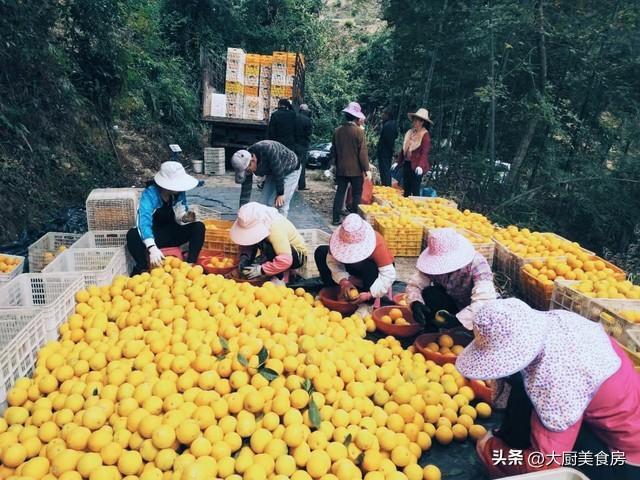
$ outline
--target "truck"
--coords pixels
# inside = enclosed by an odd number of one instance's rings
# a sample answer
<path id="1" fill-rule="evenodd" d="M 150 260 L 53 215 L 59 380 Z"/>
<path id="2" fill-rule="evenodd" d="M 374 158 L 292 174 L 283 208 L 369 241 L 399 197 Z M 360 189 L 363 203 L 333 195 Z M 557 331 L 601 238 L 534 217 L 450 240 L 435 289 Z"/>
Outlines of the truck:
<path id="1" fill-rule="evenodd" d="M 225 92 L 226 58 L 215 59 L 209 56 L 204 59 L 202 71 L 202 120 L 207 123 L 210 132 L 209 135 L 208 146 L 212 147 L 225 148 L 225 155 L 228 161 L 231 155 L 238 149 L 247 147 L 258 141 L 266 139 L 268 126 L 268 118 L 261 120 L 252 120 L 211 115 L 211 95 Z M 293 80 L 292 95 L 290 99 L 295 109 L 303 102 L 304 96 L 305 72 L 304 63 L 302 55 L 296 53 L 296 66 Z"/>

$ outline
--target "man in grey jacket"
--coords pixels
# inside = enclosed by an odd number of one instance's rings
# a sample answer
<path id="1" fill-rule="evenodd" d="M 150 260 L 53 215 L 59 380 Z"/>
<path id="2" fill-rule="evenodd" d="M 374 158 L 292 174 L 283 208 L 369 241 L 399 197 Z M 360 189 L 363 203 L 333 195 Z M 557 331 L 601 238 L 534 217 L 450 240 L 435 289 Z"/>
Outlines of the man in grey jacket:
<path id="1" fill-rule="evenodd" d="M 235 183 L 242 184 L 240 202 L 240 206 L 250 202 L 253 179 L 253 175 L 265 178 L 261 203 L 276 207 L 283 216 L 287 216 L 291 199 L 297 188 L 300 174 L 300 163 L 295 153 L 280 143 L 272 140 L 264 140 L 254 144 L 247 149 L 235 152 L 231 161 L 235 174 Z"/>

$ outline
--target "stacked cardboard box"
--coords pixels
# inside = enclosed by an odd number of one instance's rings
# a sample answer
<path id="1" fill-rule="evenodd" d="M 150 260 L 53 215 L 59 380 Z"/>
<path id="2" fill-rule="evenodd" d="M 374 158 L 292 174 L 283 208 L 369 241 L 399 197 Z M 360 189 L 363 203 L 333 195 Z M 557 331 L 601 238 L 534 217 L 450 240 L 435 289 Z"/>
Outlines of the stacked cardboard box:
<path id="1" fill-rule="evenodd" d="M 236 48 L 227 48 L 227 55 L 226 78 L 225 86 L 226 98 L 226 116 L 233 118 L 241 118 L 243 113 L 244 95 L 245 70 L 246 58 L 247 56 L 244 50 Z"/>

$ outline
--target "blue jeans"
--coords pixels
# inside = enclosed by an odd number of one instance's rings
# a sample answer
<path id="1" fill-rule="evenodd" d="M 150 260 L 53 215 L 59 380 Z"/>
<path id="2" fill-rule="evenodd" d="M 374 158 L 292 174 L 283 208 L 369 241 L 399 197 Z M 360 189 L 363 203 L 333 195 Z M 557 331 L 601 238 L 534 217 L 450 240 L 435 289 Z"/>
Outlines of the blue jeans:
<path id="1" fill-rule="evenodd" d="M 277 209 L 284 217 L 288 216 L 290 202 L 294 194 L 298 187 L 298 183 L 301 171 L 301 169 L 299 168 L 284 177 L 284 206 Z M 268 206 L 274 206 L 277 193 L 275 180 L 271 175 L 267 176 L 263 187 L 261 204 L 262 203 Z"/>

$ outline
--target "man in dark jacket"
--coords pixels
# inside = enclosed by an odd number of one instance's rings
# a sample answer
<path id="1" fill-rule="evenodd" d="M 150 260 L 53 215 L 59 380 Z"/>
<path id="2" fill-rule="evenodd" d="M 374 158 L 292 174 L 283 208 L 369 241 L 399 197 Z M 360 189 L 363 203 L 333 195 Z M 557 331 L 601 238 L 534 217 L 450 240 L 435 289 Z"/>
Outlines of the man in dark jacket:
<path id="1" fill-rule="evenodd" d="M 335 130 L 332 141 L 331 156 L 335 161 L 337 190 L 333 206 L 333 225 L 339 225 L 345 196 L 349 184 L 352 188 L 352 204 L 347 208 L 353 213 L 357 213 L 363 190 L 364 175 L 371 179 L 371 174 L 364 130 L 355 122 L 366 118 L 357 102 L 352 102 L 343 110 L 347 122 Z"/>
<path id="2" fill-rule="evenodd" d="M 268 127 L 267 138 L 278 142 L 282 144 L 292 151 L 296 151 L 295 133 L 296 125 L 296 114 L 292 107 L 291 103 L 286 99 L 280 99 L 278 103 L 278 108 L 271 116 Z"/>
<path id="3" fill-rule="evenodd" d="M 296 154 L 297 154 L 301 164 L 301 171 L 298 186 L 298 190 L 306 190 L 306 172 L 307 154 L 309 147 L 313 127 L 308 104 L 301 104 L 299 112 L 296 119 L 295 139 L 296 147 Z"/>
<path id="4" fill-rule="evenodd" d="M 300 171 L 299 161 L 295 153 L 280 143 L 269 140 L 264 140 L 254 144 L 246 150 L 240 150 L 234 153 L 231 163 L 234 170 L 236 183 L 242 184 L 240 202 L 240 206 L 250 202 L 253 179 L 253 175 L 260 177 L 265 177 L 262 193 L 261 203 L 270 206 L 275 206 L 283 216 L 287 216 L 291 199 L 297 188 Z"/>
<path id="5" fill-rule="evenodd" d="M 394 150 L 394 144 L 398 134 L 396 121 L 393 117 L 392 109 L 386 109 L 382 115 L 382 120 L 383 124 L 380 133 L 377 151 L 378 163 L 382 185 L 387 186 L 391 186 L 391 166 Z"/>

